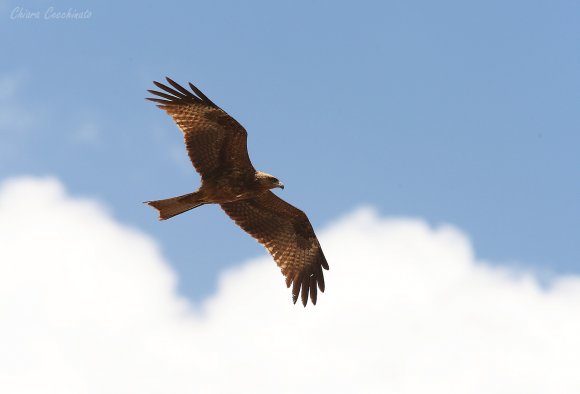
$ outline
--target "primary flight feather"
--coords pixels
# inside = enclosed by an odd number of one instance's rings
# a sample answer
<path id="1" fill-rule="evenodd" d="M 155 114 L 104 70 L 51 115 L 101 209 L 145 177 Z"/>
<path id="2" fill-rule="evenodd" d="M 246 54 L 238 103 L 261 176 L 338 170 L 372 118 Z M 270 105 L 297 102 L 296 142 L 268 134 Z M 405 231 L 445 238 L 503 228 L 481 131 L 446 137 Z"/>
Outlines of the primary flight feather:
<path id="1" fill-rule="evenodd" d="M 287 286 L 292 285 L 293 303 L 300 297 L 305 307 L 309 297 L 314 305 L 317 300 L 317 288 L 324 292 L 325 285 L 322 268 L 330 269 L 319 242 L 307 217 L 303 212 L 272 193 L 271 189 L 285 187 L 282 183 L 272 175 L 254 169 L 247 151 L 247 132 L 239 123 L 205 96 L 198 88 L 189 82 L 190 91 L 166 77 L 169 86 L 158 82 L 153 82 L 160 90 L 147 90 L 156 97 L 146 99 L 153 101 L 171 116 L 183 133 L 188 154 L 202 181 L 198 191 L 181 196 L 147 203 L 159 211 L 159 219 L 164 220 L 202 205 L 212 203 L 219 204 L 229 217 L 244 230 L 261 243 L 270 252 L 286 279 Z"/>

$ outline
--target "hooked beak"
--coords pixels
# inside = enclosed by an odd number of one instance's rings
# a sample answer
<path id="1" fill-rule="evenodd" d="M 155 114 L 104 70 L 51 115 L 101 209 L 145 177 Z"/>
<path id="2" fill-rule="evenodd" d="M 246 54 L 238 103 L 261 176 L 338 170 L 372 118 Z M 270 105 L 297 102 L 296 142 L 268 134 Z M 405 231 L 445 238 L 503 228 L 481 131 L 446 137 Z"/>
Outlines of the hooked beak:
<path id="1" fill-rule="evenodd" d="M 284 184 L 282 182 L 278 182 L 277 187 L 282 188 L 280 189 L 284 189 Z"/>

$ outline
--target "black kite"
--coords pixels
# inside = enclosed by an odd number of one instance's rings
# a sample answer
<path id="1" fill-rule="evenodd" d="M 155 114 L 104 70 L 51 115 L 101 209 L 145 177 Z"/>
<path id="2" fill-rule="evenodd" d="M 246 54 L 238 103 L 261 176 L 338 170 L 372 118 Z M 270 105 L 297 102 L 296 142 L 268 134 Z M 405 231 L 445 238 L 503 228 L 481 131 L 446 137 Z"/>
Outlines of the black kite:
<path id="1" fill-rule="evenodd" d="M 318 287 L 323 293 L 325 288 L 322 268 L 329 270 L 328 265 L 318 240 L 306 215 L 301 211 L 275 195 L 270 189 L 285 187 L 275 176 L 255 170 L 250 160 L 247 149 L 247 132 L 239 123 L 215 104 L 190 82 L 191 92 L 167 77 L 170 87 L 158 82 L 153 83 L 163 91 L 147 90 L 158 97 L 147 99 L 155 102 L 171 116 L 183 133 L 188 154 L 202 181 L 198 191 L 181 196 L 147 203 L 158 210 L 161 221 L 205 204 L 216 203 L 244 230 L 256 239 L 270 252 L 286 279 L 287 288 L 292 284 L 292 295 L 294 304 L 300 293 L 303 306 L 307 304 L 309 294 L 312 303 L 316 304 Z"/>

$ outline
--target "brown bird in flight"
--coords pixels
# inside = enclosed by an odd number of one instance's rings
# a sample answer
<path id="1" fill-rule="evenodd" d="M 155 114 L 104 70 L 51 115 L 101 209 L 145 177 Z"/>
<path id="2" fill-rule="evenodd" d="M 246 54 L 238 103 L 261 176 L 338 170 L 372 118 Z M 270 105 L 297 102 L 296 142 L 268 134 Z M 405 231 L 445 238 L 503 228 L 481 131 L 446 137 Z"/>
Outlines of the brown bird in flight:
<path id="1" fill-rule="evenodd" d="M 159 211 L 159 219 L 164 220 L 205 204 L 218 203 L 229 217 L 265 247 L 273 257 L 286 279 L 287 288 L 292 284 L 292 295 L 294 304 L 300 293 L 303 306 L 307 304 L 309 294 L 313 305 L 317 300 L 317 287 L 324 293 L 325 286 L 322 268 L 329 270 L 328 264 L 309 220 L 303 212 L 275 195 L 270 190 L 276 188 L 284 189 L 284 185 L 274 176 L 254 169 L 247 152 L 247 132 L 238 122 L 210 100 L 190 82 L 191 92 L 170 79 L 166 78 L 171 87 L 154 81 L 155 86 L 164 91 L 147 90 L 157 98 L 146 98 L 154 102 L 171 116 L 183 133 L 188 154 L 196 170 L 201 176 L 201 186 L 196 192 L 168 199 L 145 202 Z"/>

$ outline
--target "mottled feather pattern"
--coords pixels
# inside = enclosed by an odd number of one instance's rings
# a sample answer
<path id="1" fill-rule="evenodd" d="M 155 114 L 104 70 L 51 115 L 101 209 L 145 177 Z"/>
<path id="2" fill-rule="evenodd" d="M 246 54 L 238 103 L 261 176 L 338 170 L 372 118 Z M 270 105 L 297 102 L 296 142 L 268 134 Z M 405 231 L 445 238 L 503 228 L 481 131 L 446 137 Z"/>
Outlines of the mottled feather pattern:
<path id="1" fill-rule="evenodd" d="M 247 150 L 247 132 L 239 123 L 205 96 L 194 85 L 190 84 L 193 92 L 187 90 L 167 77 L 167 81 L 172 87 L 154 81 L 156 86 L 164 91 L 148 90 L 148 92 L 162 98 L 147 98 L 157 103 L 159 107 L 170 115 L 183 133 L 188 154 L 194 166 L 203 178 L 209 177 L 224 170 L 239 168 L 254 171 Z"/>
<path id="2" fill-rule="evenodd" d="M 276 196 L 269 189 L 259 190 L 255 189 L 256 173 L 248 155 L 246 130 L 234 119 L 204 95 L 200 90 L 189 82 L 190 91 L 167 77 L 167 85 L 157 82 L 153 83 L 161 90 L 148 90 L 157 97 L 148 98 L 169 114 L 183 133 L 188 154 L 194 166 L 202 178 L 202 187 L 194 195 L 198 198 L 185 208 L 189 209 L 202 204 L 216 202 L 244 230 L 266 247 L 286 278 L 287 287 L 292 286 L 292 296 L 295 304 L 299 296 L 305 307 L 309 298 L 316 305 L 318 288 L 323 292 L 325 288 L 323 269 L 330 269 L 313 229 L 306 215 L 300 210 Z M 158 210 L 176 198 L 147 202 Z M 232 193 L 236 196 L 233 202 L 231 197 L 224 198 Z M 174 208 L 176 212 L 185 207 Z M 164 217 L 160 209 L 160 218 Z"/>
<path id="3" fill-rule="evenodd" d="M 329 268 L 319 243 L 308 219 L 304 213 L 268 191 L 259 197 L 228 203 L 221 205 L 225 212 L 243 229 L 264 245 L 271 254 L 287 279 L 286 283 L 288 287 L 292 284 L 293 301 L 295 302 L 301 292 L 302 303 L 306 305 L 309 294 L 313 304 L 316 304 L 317 296 L 317 288 L 324 292 L 325 285 L 322 268 L 327 269 Z M 301 228 L 297 233 L 296 228 Z"/>

